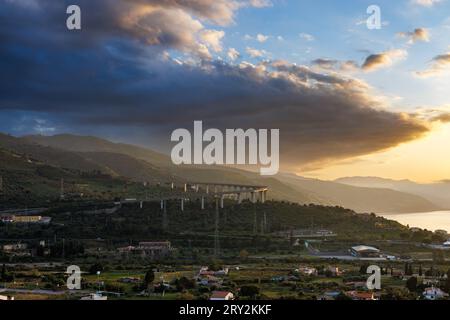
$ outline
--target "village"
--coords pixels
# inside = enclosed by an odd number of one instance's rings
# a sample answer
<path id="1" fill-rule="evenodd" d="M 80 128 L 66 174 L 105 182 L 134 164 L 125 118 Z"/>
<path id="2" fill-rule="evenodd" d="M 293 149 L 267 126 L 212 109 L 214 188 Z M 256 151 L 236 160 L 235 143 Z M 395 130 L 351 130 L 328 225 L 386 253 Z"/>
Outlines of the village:
<path id="1" fill-rule="evenodd" d="M 235 257 L 228 258 L 238 263 L 228 264 L 223 260 L 212 260 L 210 265 L 197 266 L 180 263 L 182 258 L 178 249 L 172 246 L 168 240 L 158 242 L 142 242 L 135 246 L 120 247 L 111 252 L 102 251 L 101 255 L 111 261 L 128 261 L 136 259 L 144 259 L 150 263 L 151 270 L 142 265 L 127 266 L 96 263 L 81 267 L 82 287 L 78 290 L 67 290 L 66 283 L 69 275 L 65 273 L 66 264 L 59 262 L 21 263 L 3 263 L 0 278 L 0 299 L 26 299 L 30 297 L 45 299 L 71 299 L 94 300 L 121 299 L 169 299 L 232 300 L 263 299 L 344 300 L 421 299 L 428 300 L 441 300 L 449 298 L 448 292 L 450 283 L 448 262 L 419 261 L 412 259 L 387 259 L 379 249 L 373 247 L 360 245 L 349 248 L 348 256 L 327 258 L 310 254 L 306 247 L 302 249 L 297 248 L 297 254 L 276 256 L 272 255 L 253 256 L 243 250 Z M 369 290 L 367 280 L 369 276 L 366 269 L 371 265 L 381 266 L 381 290 Z M 2 255 L 21 257 L 29 250 L 25 244 L 9 245 L 1 246 Z M 34 255 L 29 251 L 28 258 Z M 44 249 L 49 258 L 50 253 Z"/>

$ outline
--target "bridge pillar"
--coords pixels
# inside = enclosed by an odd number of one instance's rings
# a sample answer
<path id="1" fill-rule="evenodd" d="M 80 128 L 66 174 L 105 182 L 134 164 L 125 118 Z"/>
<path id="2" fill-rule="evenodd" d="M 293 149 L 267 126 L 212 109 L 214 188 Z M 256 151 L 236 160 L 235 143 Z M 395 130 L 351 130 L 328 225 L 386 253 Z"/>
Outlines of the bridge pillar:
<path id="1" fill-rule="evenodd" d="M 209 194 L 209 185 L 206 185 L 206 194 Z"/>
<path id="2" fill-rule="evenodd" d="M 162 211 L 164 208 L 164 200 L 161 200 L 161 204 L 160 205 Z"/>
<path id="3" fill-rule="evenodd" d="M 181 211 L 184 212 L 184 199 L 181 199 Z"/>
<path id="4" fill-rule="evenodd" d="M 140 201 L 140 209 L 143 209 L 143 201 Z"/>
<path id="5" fill-rule="evenodd" d="M 220 206 L 222 210 L 224 207 L 224 195 L 222 195 L 220 199 Z"/>
<path id="6" fill-rule="evenodd" d="M 184 191 L 186 194 L 187 190 L 187 183 L 185 183 L 184 186 Z"/>
<path id="7" fill-rule="evenodd" d="M 238 195 L 238 204 L 241 204 L 242 202 L 242 193 L 239 192 Z"/>
<path id="8" fill-rule="evenodd" d="M 264 190 L 262 194 L 263 196 L 263 201 L 261 202 L 265 203 L 267 200 L 267 190 Z"/>
<path id="9" fill-rule="evenodd" d="M 204 210 L 205 208 L 205 197 L 202 197 L 201 200 L 201 210 Z"/>
<path id="10" fill-rule="evenodd" d="M 251 199 L 252 203 L 256 203 L 256 198 L 255 191 L 252 191 L 251 194 Z"/>

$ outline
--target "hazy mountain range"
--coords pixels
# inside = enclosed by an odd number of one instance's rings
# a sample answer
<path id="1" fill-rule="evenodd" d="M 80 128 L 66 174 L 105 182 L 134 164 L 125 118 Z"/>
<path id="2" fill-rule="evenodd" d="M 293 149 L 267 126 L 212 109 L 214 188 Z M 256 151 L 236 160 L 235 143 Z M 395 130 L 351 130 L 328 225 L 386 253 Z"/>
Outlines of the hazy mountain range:
<path id="1" fill-rule="evenodd" d="M 449 187 L 448 183 L 432 185 L 420 185 L 409 182 L 404 188 L 400 182 L 388 184 L 389 180 L 371 181 L 361 178 L 346 178 L 336 181 L 325 181 L 303 178 L 296 175 L 283 173 L 273 177 L 263 177 L 256 173 L 234 168 L 215 166 L 174 166 L 168 156 L 145 148 L 127 144 L 111 142 L 97 137 L 68 135 L 16 137 L 0 134 L 0 148 L 54 167 L 73 169 L 84 171 L 100 171 L 115 177 L 124 177 L 137 181 L 146 181 L 151 183 L 176 181 L 199 182 L 218 182 L 258 185 L 266 185 L 270 187 L 270 198 L 295 202 L 342 206 L 360 212 L 397 212 L 401 213 L 438 210 L 450 207 L 450 202 L 444 196 Z M 0 170 L 4 166 L 0 163 Z"/>
<path id="2" fill-rule="evenodd" d="M 426 184 L 417 183 L 409 180 L 394 180 L 375 177 L 349 177 L 345 178 L 336 179 L 336 182 L 353 186 L 361 187 L 390 189 L 408 193 L 420 196 L 429 200 L 438 206 L 445 208 L 450 208 L 450 181 L 444 181 Z"/>

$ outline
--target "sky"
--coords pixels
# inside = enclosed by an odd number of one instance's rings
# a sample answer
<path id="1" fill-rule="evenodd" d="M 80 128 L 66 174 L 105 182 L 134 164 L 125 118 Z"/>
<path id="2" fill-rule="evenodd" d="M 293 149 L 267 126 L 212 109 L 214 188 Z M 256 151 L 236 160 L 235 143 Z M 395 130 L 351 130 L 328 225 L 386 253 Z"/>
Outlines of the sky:
<path id="1" fill-rule="evenodd" d="M 280 128 L 280 161 L 283 170 L 322 179 L 361 175 L 427 182 L 450 179 L 450 96 L 450 0 L 349 1 L 319 0 L 80 0 L 64 1 L 42 0 L 0 0 L 0 131 L 15 135 L 68 133 L 98 136 L 118 141 L 143 145 L 167 153 L 170 148 L 170 133 L 176 128 L 191 128 L 194 120 L 202 120 L 205 126 L 216 128 Z M 67 30 L 66 7 L 76 3 L 81 9 L 81 30 Z M 374 3 L 381 9 L 381 29 L 369 29 L 367 8 Z"/>

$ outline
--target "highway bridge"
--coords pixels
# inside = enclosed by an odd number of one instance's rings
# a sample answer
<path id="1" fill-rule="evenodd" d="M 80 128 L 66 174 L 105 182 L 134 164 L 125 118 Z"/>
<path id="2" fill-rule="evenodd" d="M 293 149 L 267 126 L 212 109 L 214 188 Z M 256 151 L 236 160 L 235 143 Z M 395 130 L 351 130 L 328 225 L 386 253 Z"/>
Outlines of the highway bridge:
<path id="1" fill-rule="evenodd" d="M 239 184 L 215 183 L 199 182 L 178 184 L 173 182 L 168 184 L 170 192 L 156 196 L 141 198 L 132 198 L 121 200 L 119 204 L 132 203 L 138 203 L 142 209 L 145 202 L 152 202 L 161 201 L 161 209 L 164 209 L 166 201 L 172 200 L 176 200 L 180 201 L 180 205 L 181 211 L 184 211 L 184 207 L 185 201 L 189 201 L 200 200 L 201 204 L 201 209 L 204 210 L 206 201 L 214 199 L 220 201 L 220 207 L 224 209 L 224 199 L 233 199 L 240 204 L 243 200 L 248 199 L 254 203 L 259 202 L 263 203 L 267 200 L 268 186 L 243 185 Z"/>

